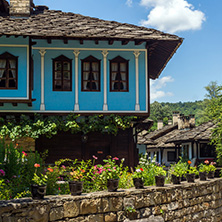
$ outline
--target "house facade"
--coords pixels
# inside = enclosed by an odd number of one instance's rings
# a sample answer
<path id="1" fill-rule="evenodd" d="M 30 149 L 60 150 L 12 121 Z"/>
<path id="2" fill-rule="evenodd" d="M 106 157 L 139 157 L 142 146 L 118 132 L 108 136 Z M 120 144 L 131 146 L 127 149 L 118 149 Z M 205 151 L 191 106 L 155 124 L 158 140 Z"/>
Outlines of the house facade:
<path id="1" fill-rule="evenodd" d="M 71 113 L 83 115 L 110 114 L 143 116 L 147 117 L 149 113 L 149 79 L 156 79 L 182 42 L 182 38 L 155 30 L 128 24 L 102 20 L 72 13 L 50 10 L 45 6 L 35 6 L 32 0 L 10 0 L 10 6 L 6 0 L 0 0 L 0 116 L 27 114 L 31 115 L 38 113 L 44 115 L 66 115 Z M 127 139 L 125 146 L 132 147 L 131 151 L 127 148 L 123 155 L 127 154 L 131 160 L 136 152 L 135 143 L 133 139 L 133 129 L 129 129 L 126 137 L 131 139 Z M 80 136 L 76 138 L 67 136 L 68 141 L 74 140 L 68 145 L 68 153 L 75 148 L 76 141 Z M 110 144 L 116 144 L 110 142 L 105 153 L 114 154 L 110 150 L 118 150 L 118 146 Z M 48 143 L 44 137 L 35 143 L 38 150 L 39 145 Z M 83 157 L 82 144 L 78 148 L 79 157 Z M 57 157 L 63 157 L 60 150 Z M 100 136 L 98 136 L 97 145 L 99 146 Z M 112 137 L 106 141 L 114 141 Z"/>

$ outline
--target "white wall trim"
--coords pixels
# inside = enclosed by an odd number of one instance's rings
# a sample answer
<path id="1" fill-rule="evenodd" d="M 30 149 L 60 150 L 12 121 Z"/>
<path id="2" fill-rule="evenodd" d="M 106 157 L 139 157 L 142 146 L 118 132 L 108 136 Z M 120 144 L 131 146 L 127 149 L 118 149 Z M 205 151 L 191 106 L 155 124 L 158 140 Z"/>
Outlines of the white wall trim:
<path id="1" fill-rule="evenodd" d="M 129 49 L 113 48 L 71 48 L 55 47 L 33 47 L 34 50 L 38 50 L 42 49 L 49 50 L 66 50 L 81 51 L 81 50 L 86 51 L 134 51 L 132 52 L 137 51 L 145 51 L 146 53 L 146 49 Z"/>
<path id="2" fill-rule="evenodd" d="M 68 111 L 60 110 L 62 111 L 54 110 L 0 110 L 0 113 L 9 113 L 7 112 L 12 113 L 37 113 L 35 112 L 42 113 L 91 113 L 89 114 L 94 113 L 99 113 L 103 114 L 110 113 L 125 113 L 129 114 L 132 113 L 132 114 L 136 113 L 147 114 L 147 111 L 134 111 L 136 110 L 128 111 L 119 111 L 121 110 L 115 111 L 117 110 L 101 111 L 103 110 L 99 111 L 83 110 L 79 111 L 67 110 Z"/>
<path id="3" fill-rule="evenodd" d="M 140 110 L 139 97 L 139 64 L 138 64 L 140 52 L 138 51 L 136 51 L 133 53 L 135 57 L 135 67 L 136 83 L 136 99 L 135 110 L 138 111 Z"/>
<path id="4" fill-rule="evenodd" d="M 103 67 L 104 83 L 104 98 L 103 111 L 108 111 L 107 98 L 107 59 L 108 51 L 104 51 L 106 50 L 102 51 L 103 59 L 103 65 L 104 63 Z"/>
<path id="5" fill-rule="evenodd" d="M 44 58 L 46 51 L 47 50 L 41 49 L 40 48 L 39 52 L 41 56 L 41 101 L 40 110 L 43 111 L 45 110 L 45 106 L 44 99 L 45 98 L 44 91 Z"/>
<path id="6" fill-rule="evenodd" d="M 74 109 L 75 111 L 79 111 L 79 105 L 78 96 L 79 98 L 78 93 L 78 89 L 79 91 L 78 86 L 78 74 L 79 76 L 78 67 L 78 57 L 80 53 L 80 51 L 78 50 L 74 50 L 73 52 L 75 56 L 75 102 Z"/>
<path id="7" fill-rule="evenodd" d="M 26 97 L 0 97 L 0 100 L 26 100 L 28 99 L 29 91 L 29 47 L 28 45 L 24 45 L 8 44 L 0 44 L 0 47 L 17 47 L 26 48 L 27 56 L 27 85 L 26 89 L 27 87 Z M 8 88 L 7 90 L 4 92 L 7 92 Z M 16 89 L 15 91 L 17 91 Z M 19 76 L 18 77 L 19 79 Z"/>

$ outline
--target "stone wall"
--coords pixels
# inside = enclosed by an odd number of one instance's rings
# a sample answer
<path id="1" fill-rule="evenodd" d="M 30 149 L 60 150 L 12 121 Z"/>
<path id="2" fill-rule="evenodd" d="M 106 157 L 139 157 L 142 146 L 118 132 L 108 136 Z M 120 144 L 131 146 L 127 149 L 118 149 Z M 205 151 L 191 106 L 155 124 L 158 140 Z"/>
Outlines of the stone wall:
<path id="1" fill-rule="evenodd" d="M 192 222 L 198 221 L 201 222 L 208 221 L 212 222 L 217 221 L 222 221 L 222 178 L 218 178 L 203 182 L 196 179 L 196 183 L 189 184 L 183 181 L 181 185 L 167 185 L 163 188 L 153 187 L 149 187 L 139 190 L 132 189 L 124 190 L 119 189 L 118 192 L 98 192 L 76 196 L 67 195 L 59 196 L 48 196 L 42 201 L 35 201 L 29 198 L 25 198 L 17 200 L 7 201 L 0 201 L 0 222 L 33 221 L 39 222 L 50 221 L 58 221 L 83 222 L 88 221 L 92 222 L 113 221 L 127 221 L 126 212 L 127 207 L 134 207 L 136 210 L 137 221 L 163 222 L 164 221 L 183 222 L 187 221 Z"/>

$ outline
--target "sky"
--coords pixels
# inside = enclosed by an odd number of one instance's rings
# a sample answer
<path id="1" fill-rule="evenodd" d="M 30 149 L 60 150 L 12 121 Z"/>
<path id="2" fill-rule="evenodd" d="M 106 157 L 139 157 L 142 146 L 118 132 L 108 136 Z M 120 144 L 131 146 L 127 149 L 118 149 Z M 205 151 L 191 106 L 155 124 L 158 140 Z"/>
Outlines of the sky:
<path id="1" fill-rule="evenodd" d="M 112 21 L 115 21 L 143 26 L 150 28 L 154 28 L 171 34 L 175 34 L 185 39 L 183 43 L 169 62 L 158 79 L 151 82 L 151 102 L 155 101 L 162 102 L 184 102 L 202 100 L 205 98 L 206 90 L 203 88 L 208 85 L 211 81 L 216 81 L 220 86 L 222 83 L 222 45 L 221 41 L 222 31 L 222 0 L 61 0 L 34 0 L 35 5 L 46 5 L 53 10 L 61 10 L 65 12 L 72 12 L 84 15 Z"/>

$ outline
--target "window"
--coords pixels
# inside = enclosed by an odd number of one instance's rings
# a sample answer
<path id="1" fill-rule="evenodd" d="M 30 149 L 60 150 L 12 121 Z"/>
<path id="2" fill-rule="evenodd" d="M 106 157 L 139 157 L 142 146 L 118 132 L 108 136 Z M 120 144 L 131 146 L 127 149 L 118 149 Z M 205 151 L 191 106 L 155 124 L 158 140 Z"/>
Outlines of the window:
<path id="1" fill-rule="evenodd" d="M 68 58 L 63 55 L 62 55 L 54 59 L 53 60 L 53 91 L 71 91 L 72 89 L 72 74 L 71 59 Z"/>
<path id="2" fill-rule="evenodd" d="M 7 52 L 6 52 L 1 55 L 0 56 L 0 89 L 17 89 L 17 82 L 18 64 L 18 57 L 14 56 Z"/>
<path id="3" fill-rule="evenodd" d="M 114 91 L 112 92 L 119 91 L 128 91 L 128 60 L 126 60 L 123 58 L 119 56 L 117 56 L 117 57 L 111 60 L 110 61 L 110 91 Z"/>
<path id="4" fill-rule="evenodd" d="M 167 160 L 168 162 L 175 161 L 176 157 L 176 153 L 173 151 L 168 151 L 167 154 Z"/>
<path id="5" fill-rule="evenodd" d="M 200 157 L 205 158 L 203 157 L 207 158 L 205 157 L 209 157 L 213 158 L 211 157 L 216 157 L 215 148 L 215 147 L 206 143 L 201 143 L 200 146 Z"/>
<path id="6" fill-rule="evenodd" d="M 81 90 L 84 91 L 100 91 L 100 60 L 99 60 L 92 56 L 90 56 L 82 60 L 82 83 Z"/>

